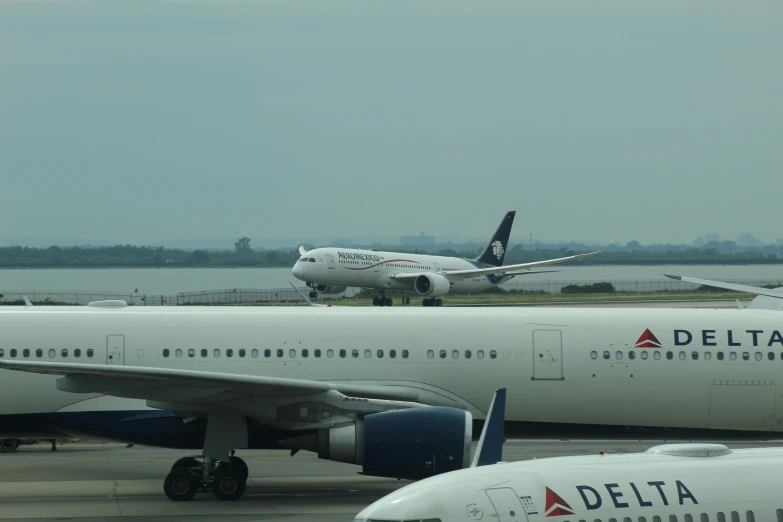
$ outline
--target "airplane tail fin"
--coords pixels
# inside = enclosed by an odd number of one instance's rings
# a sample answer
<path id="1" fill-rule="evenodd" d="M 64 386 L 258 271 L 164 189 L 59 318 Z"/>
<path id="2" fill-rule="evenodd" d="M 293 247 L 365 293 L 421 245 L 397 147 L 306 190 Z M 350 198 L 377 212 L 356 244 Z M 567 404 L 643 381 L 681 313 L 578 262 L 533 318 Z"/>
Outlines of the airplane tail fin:
<path id="1" fill-rule="evenodd" d="M 506 250 L 507 250 L 509 238 L 516 211 L 509 211 L 503 219 L 492 237 L 489 241 L 480 255 L 474 260 L 475 262 L 492 266 L 502 266 Z"/>
<path id="2" fill-rule="evenodd" d="M 502 448 L 504 440 L 504 426 L 505 414 L 506 392 L 505 388 L 496 390 L 485 421 L 477 448 L 472 462 L 470 467 L 474 467 L 495 464 L 502 460 Z"/>

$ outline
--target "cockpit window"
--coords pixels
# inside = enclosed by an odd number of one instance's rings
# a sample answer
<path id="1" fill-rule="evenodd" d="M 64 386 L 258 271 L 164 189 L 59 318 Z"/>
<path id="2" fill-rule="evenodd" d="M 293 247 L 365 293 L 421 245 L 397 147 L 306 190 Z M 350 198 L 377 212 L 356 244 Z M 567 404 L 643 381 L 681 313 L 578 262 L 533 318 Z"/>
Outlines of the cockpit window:
<path id="1" fill-rule="evenodd" d="M 309 258 L 309 262 L 316 262 L 315 258 Z"/>
<path id="2" fill-rule="evenodd" d="M 299 262 L 307 262 L 311 260 L 311 258 L 305 257 L 301 258 L 300 258 Z"/>

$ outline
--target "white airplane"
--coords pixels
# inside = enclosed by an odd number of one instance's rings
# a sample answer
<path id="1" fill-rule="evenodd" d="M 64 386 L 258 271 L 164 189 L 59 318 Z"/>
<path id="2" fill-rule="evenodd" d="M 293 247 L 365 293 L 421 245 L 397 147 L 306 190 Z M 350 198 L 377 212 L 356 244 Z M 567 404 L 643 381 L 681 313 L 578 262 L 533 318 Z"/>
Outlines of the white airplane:
<path id="1" fill-rule="evenodd" d="M 416 479 L 465 467 L 474 417 L 483 418 L 490 392 L 499 385 L 508 387 L 508 424 L 530 437 L 618 438 L 768 438 L 783 433 L 783 401 L 778 398 L 777 383 L 783 376 L 783 335 L 779 310 L 511 308 L 378 309 L 349 307 L 288 307 L 122 308 L 86 307 L 7 307 L 0 312 L 0 438 L 44 437 L 49 429 L 61 436 L 85 435 L 183 449 L 203 449 L 204 463 L 189 458 L 179 461 L 166 481 L 167 494 L 176 501 L 191 498 L 199 487 L 210 486 L 220 499 L 241 497 L 246 476 L 241 459 L 228 457 L 231 451 L 245 448 L 311 450 L 323 458 L 362 465 L 363 474 Z"/>
<path id="2" fill-rule="evenodd" d="M 441 522 L 491 520 L 502 522 L 605 522 L 692 522 L 696 520 L 700 522 L 770 522 L 783 520 L 783 493 L 776 482 L 783 462 L 783 448 L 732 450 L 721 444 L 670 444 L 653 447 L 642 453 L 549 458 L 510 463 L 498 463 L 502 450 L 502 429 L 491 430 L 492 425 L 503 425 L 497 404 L 491 411 L 487 425 L 493 433 L 483 433 L 471 468 L 447 473 L 405 486 L 370 505 L 355 517 L 354 522 Z M 495 400 L 502 398 L 500 389 Z"/>
<path id="3" fill-rule="evenodd" d="M 309 296 L 314 299 L 319 292 L 340 293 L 347 287 L 375 288 L 381 291 L 381 296 L 372 299 L 375 306 L 392 306 L 393 300 L 385 296 L 385 290 L 413 291 L 426 298 L 422 300 L 424 306 L 442 306 L 442 300 L 438 298 L 449 293 L 465 294 L 479 292 L 506 282 L 516 276 L 547 272 L 529 270 L 596 254 L 594 252 L 535 262 L 502 266 L 516 211 L 509 211 L 503 219 L 495 233 L 477 258 L 470 260 L 451 257 L 379 251 L 336 248 L 318 248 L 308 251 L 300 247 L 301 257 L 292 269 L 292 274 L 313 289 Z"/>

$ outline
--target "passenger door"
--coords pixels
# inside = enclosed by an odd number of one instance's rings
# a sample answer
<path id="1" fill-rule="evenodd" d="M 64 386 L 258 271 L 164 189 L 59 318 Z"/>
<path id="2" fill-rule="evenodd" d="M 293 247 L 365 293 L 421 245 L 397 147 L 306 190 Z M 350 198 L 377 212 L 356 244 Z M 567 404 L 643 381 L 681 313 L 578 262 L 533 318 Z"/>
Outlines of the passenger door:
<path id="1" fill-rule="evenodd" d="M 106 363 L 109 365 L 124 365 L 124 356 L 125 342 L 124 335 L 107 335 L 107 359 Z"/>
<path id="2" fill-rule="evenodd" d="M 534 330 L 532 347 L 533 353 L 533 369 L 532 380 L 563 380 L 562 341 L 562 332 L 559 330 Z"/>
<path id="3" fill-rule="evenodd" d="M 509 488 L 494 488 L 492 489 L 487 489 L 486 493 L 495 509 L 498 522 L 527 522 L 528 518 L 519 497 L 513 489 Z M 487 517 L 491 520 L 491 516 Z"/>
<path id="4" fill-rule="evenodd" d="M 334 256 L 329 254 L 326 254 L 325 256 L 327 260 L 327 268 L 330 269 L 334 269 L 335 267 L 335 263 Z"/>

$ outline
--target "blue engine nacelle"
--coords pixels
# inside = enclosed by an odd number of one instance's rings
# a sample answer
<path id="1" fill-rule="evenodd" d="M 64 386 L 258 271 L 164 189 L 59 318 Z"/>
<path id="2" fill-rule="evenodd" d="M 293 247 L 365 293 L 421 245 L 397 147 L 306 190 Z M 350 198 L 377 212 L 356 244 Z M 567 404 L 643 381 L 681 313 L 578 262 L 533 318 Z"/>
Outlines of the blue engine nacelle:
<path id="1" fill-rule="evenodd" d="M 362 465 L 362 472 L 366 475 L 417 480 L 438 474 L 460 469 L 469 465 L 472 433 L 472 417 L 469 412 L 455 408 L 441 407 L 429 407 L 368 414 L 350 425 L 318 431 L 304 449 L 316 450 L 320 458 Z"/>

